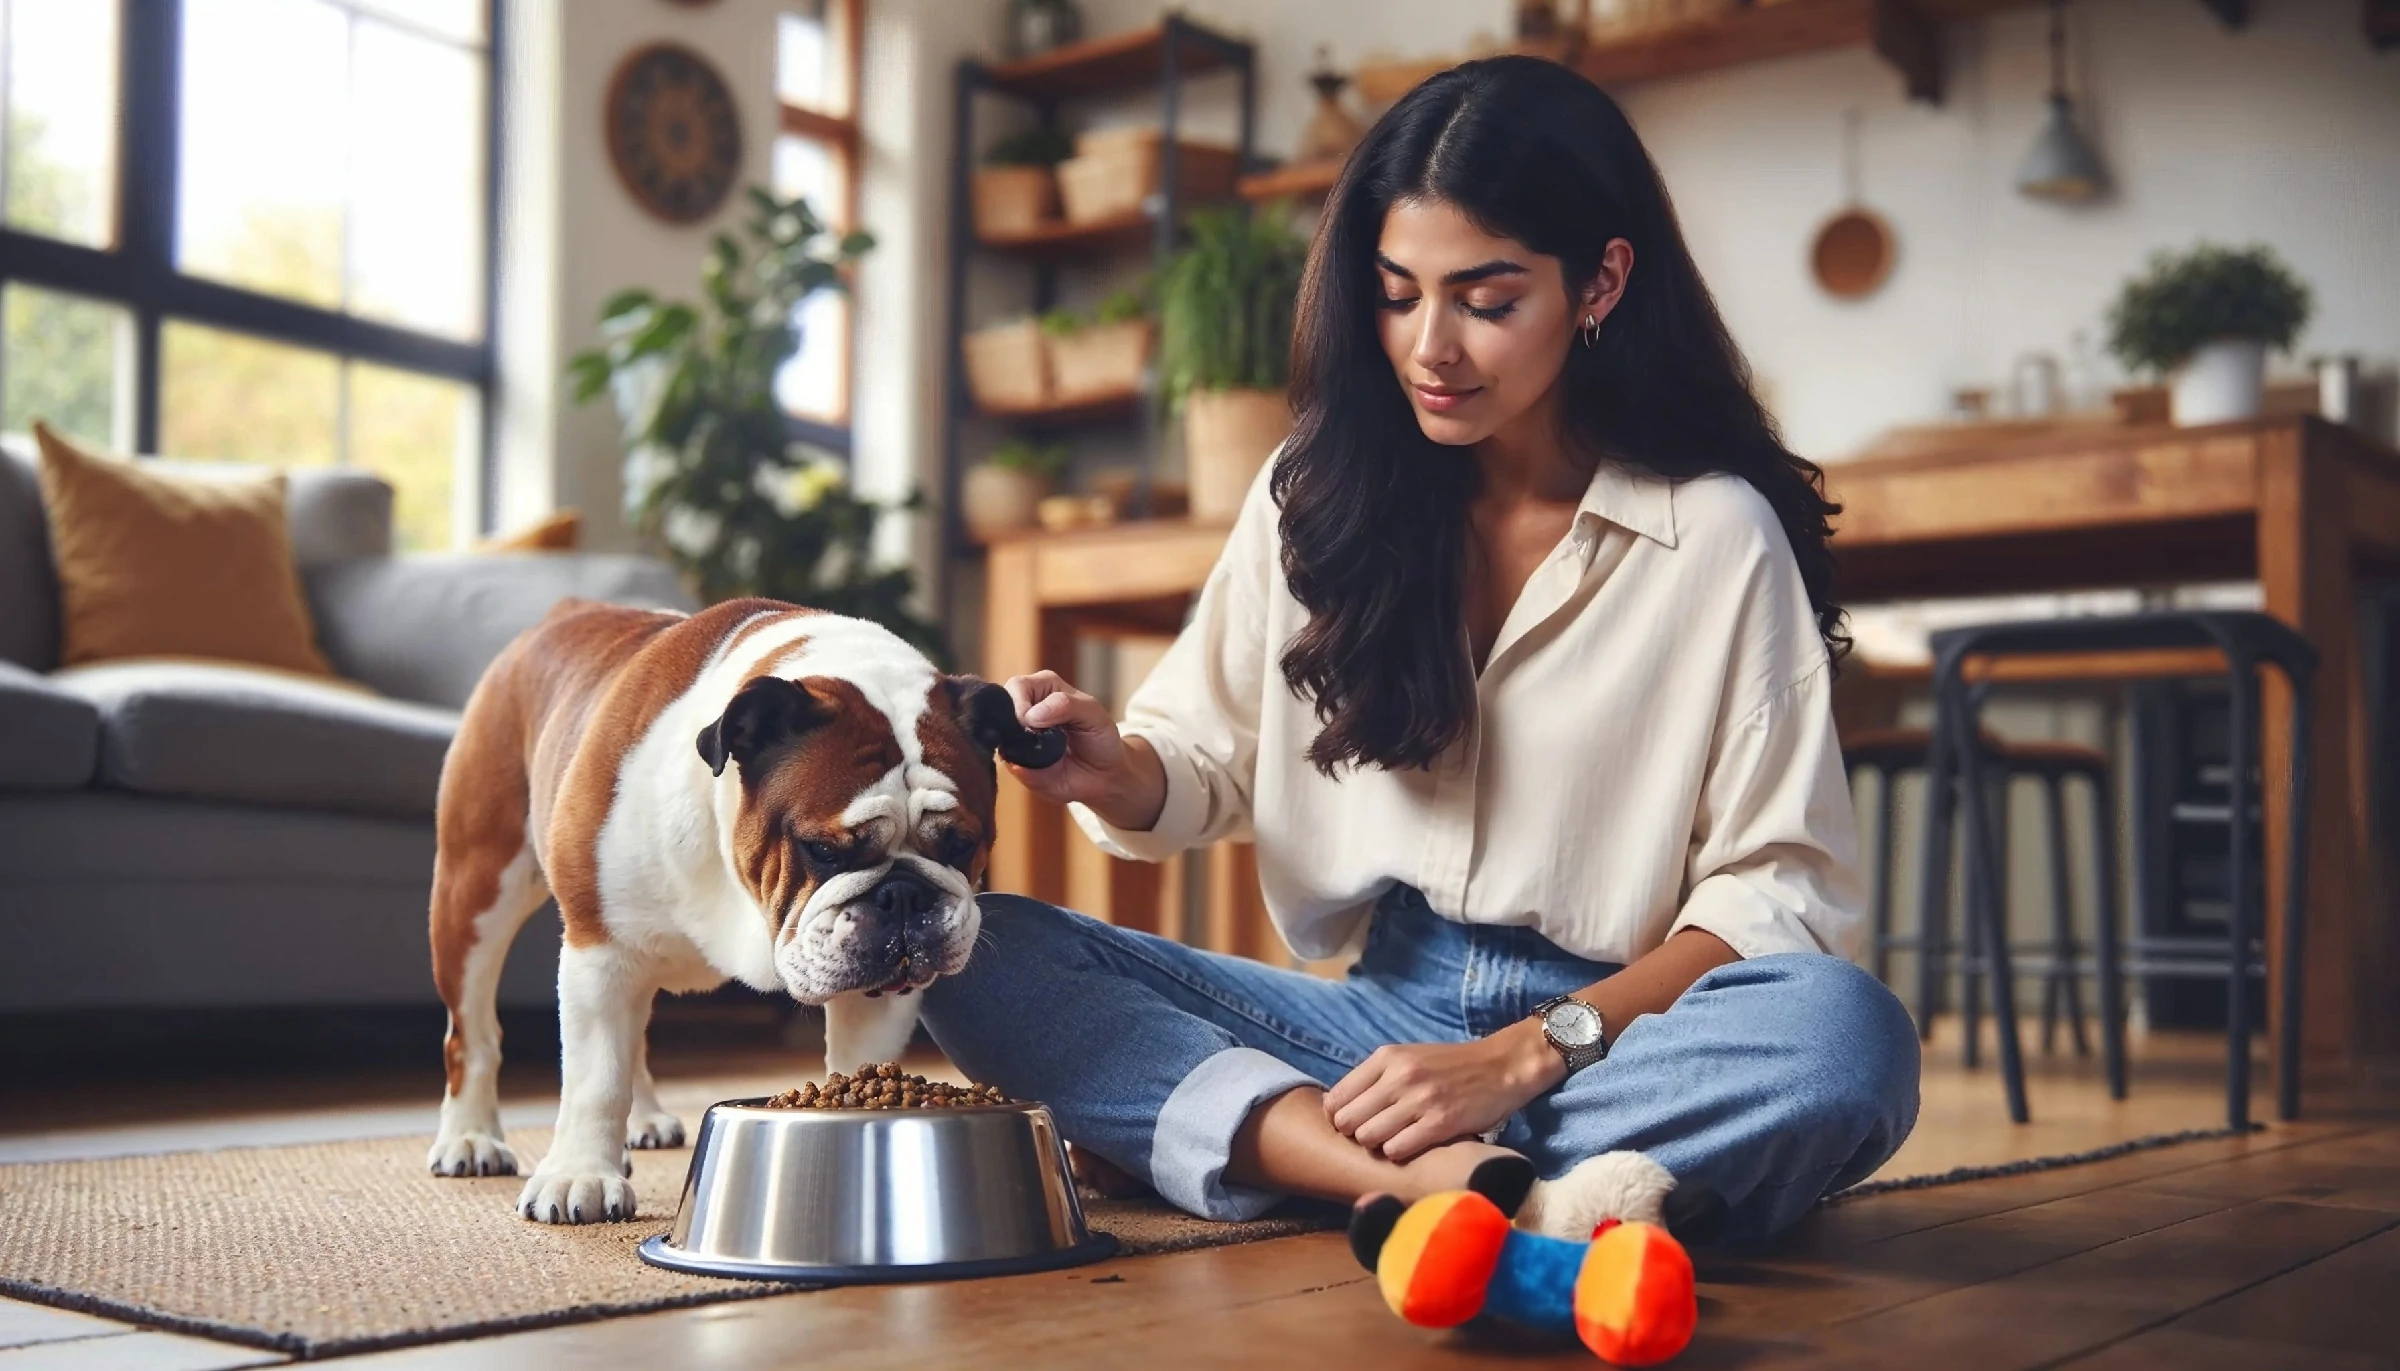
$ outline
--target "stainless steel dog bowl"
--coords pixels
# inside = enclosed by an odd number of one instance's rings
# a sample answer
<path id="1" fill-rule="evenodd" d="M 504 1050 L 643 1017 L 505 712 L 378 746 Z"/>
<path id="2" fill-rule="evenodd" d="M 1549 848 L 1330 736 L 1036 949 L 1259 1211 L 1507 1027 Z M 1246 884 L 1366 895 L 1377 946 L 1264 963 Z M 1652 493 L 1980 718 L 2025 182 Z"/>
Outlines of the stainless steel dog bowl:
<path id="1" fill-rule="evenodd" d="M 712 1105 L 702 1119 L 674 1228 L 641 1244 L 639 1255 L 652 1265 L 699 1274 L 819 1283 L 928 1280 L 1037 1271 L 1104 1259 L 1117 1249 L 1113 1236 L 1090 1233 L 1083 1218 L 1055 1121 L 1039 1104 L 914 1110 L 825 1110 L 768 1108 L 758 1099 Z"/>

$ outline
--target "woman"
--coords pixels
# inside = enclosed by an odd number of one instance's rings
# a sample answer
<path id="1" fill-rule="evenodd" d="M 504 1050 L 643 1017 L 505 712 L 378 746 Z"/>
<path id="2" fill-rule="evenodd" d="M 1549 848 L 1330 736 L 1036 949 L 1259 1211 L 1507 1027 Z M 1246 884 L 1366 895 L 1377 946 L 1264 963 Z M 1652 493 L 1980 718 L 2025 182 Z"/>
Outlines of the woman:
<path id="1" fill-rule="evenodd" d="M 1829 711 L 1832 664 L 1842 638 L 1819 471 L 1782 447 L 1682 241 L 1659 177 L 1621 111 L 1581 76 L 1537 59 L 1474 61 L 1424 82 L 1381 118 L 1347 162 L 1313 243 L 1294 333 L 1294 433 L 1252 493 L 1185 629 L 1116 727 L 1101 704 L 1047 671 L 1007 682 L 1027 725 L 1069 730 L 1067 759 L 1019 777 L 1115 855 L 1153 859 L 1229 836 L 1252 835 L 1275 924 L 1300 955 L 1325 958 L 1365 936 L 1355 968 L 1339 983 L 1215 955 L 1010 896 L 984 900 L 984 944 L 965 973 L 931 988 L 925 1021 L 969 1075 L 1052 1105 L 1068 1137 L 1205 1217 L 1246 1218 L 1289 1193 L 1339 1199 L 1454 1189 L 1481 1163 L 1521 1156 L 1545 1179 L 1615 1149 L 1648 1153 L 1737 1240 L 1780 1231 L 1829 1190 L 1862 1180 L 1902 1143 L 1916 1114 L 1917 1038 L 1899 1003 L 1845 958 L 1859 926 L 1852 812 Z"/>

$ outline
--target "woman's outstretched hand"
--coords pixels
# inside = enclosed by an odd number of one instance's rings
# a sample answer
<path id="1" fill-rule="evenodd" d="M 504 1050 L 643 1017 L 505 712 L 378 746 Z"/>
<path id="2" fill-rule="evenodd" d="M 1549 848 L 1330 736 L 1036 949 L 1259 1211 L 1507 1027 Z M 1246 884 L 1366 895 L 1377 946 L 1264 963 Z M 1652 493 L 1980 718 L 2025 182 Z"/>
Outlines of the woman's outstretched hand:
<path id="1" fill-rule="evenodd" d="M 1435 1146 L 1484 1133 L 1564 1078 L 1564 1064 L 1531 1019 L 1484 1038 L 1456 1044 L 1406 1044 L 1381 1046 L 1323 1097 L 1328 1119 L 1337 1131 L 1394 1162 L 1403 1162 Z"/>
<path id="2" fill-rule="evenodd" d="M 1037 795 L 1057 803 L 1085 803 L 1117 827 L 1143 831 L 1154 825 L 1165 800 L 1164 774 L 1148 744 L 1124 740 L 1104 703 L 1070 685 L 1053 670 L 1009 678 L 1004 684 L 1016 706 L 1019 719 L 1028 728 L 1061 728 L 1067 739 L 1067 752 L 1059 762 L 1037 771 L 1006 763 L 1011 774 Z"/>

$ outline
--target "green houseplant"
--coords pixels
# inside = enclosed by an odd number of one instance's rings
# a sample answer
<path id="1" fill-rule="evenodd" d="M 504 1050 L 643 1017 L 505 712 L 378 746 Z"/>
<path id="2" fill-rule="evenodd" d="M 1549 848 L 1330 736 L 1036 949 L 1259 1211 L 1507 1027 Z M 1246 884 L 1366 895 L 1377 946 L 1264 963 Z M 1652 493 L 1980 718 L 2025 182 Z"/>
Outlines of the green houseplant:
<path id="1" fill-rule="evenodd" d="M 2311 293 L 2267 246 L 2232 249 L 2203 243 L 2184 253 L 2154 253 L 2145 273 L 2127 282 L 2108 312 L 2109 349 L 2130 371 L 2171 377 L 2173 415 L 2178 424 L 2212 423 L 2254 416 L 2259 409 L 2267 351 L 2289 349 L 2310 314 Z"/>
<path id="2" fill-rule="evenodd" d="M 707 602 L 756 594 L 876 621 L 938 657 L 945 651 L 937 628 L 908 609 L 914 578 L 908 568 L 877 565 L 872 540 L 889 507 L 856 495 L 841 464 L 794 441 L 774 386 L 777 372 L 800 348 L 794 310 L 807 295 L 842 287 L 842 271 L 873 245 L 866 232 L 834 233 L 799 198 L 784 201 L 754 186 L 743 238 L 719 234 L 704 264 L 702 304 L 662 300 L 640 288 L 620 292 L 602 306 L 602 345 L 571 358 L 568 371 L 579 403 L 611 394 L 626 427 L 626 499 L 639 529 L 658 539 Z"/>
<path id="3" fill-rule="evenodd" d="M 1237 512 L 1258 469 L 1289 433 L 1288 376 L 1293 315 L 1308 244 L 1293 228 L 1290 206 L 1278 203 L 1250 215 L 1236 209 L 1208 209 L 1191 215 L 1188 242 L 1162 267 L 1156 286 L 1162 398 L 1184 416 L 1186 461 L 1192 516 L 1203 521 L 1229 521 Z"/>

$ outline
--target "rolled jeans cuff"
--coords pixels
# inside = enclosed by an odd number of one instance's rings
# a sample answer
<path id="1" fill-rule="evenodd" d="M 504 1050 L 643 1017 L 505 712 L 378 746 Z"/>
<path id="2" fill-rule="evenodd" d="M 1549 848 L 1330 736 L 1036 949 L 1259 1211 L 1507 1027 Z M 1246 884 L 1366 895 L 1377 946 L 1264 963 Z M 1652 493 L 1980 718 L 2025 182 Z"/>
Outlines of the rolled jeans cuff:
<path id="1" fill-rule="evenodd" d="M 1251 1112 L 1261 1104 L 1295 1088 L 1320 1084 L 1314 1078 L 1265 1052 L 1236 1045 L 1207 1057 L 1178 1083 L 1158 1112 L 1150 1160 L 1151 1184 L 1164 1199 L 1188 1212 L 1211 1220 L 1234 1221 L 1256 1218 L 1286 1197 L 1280 1193 L 1228 1184 L 1223 1179 L 1234 1137 Z"/>

